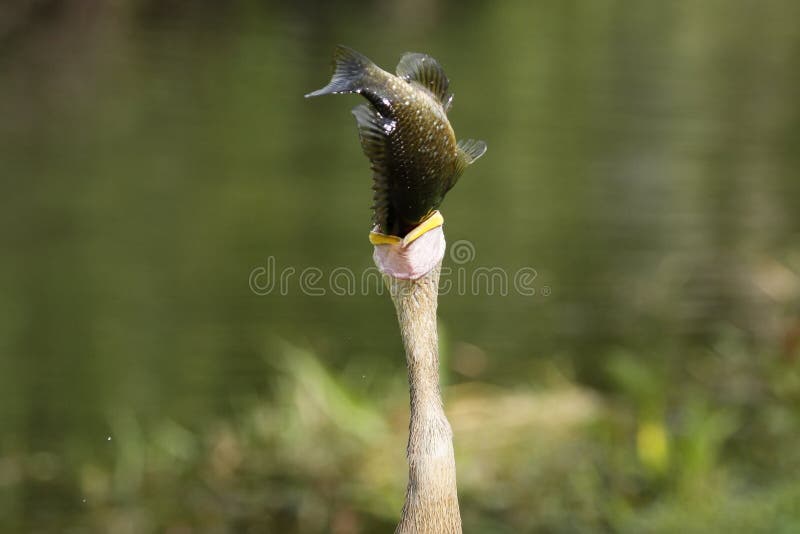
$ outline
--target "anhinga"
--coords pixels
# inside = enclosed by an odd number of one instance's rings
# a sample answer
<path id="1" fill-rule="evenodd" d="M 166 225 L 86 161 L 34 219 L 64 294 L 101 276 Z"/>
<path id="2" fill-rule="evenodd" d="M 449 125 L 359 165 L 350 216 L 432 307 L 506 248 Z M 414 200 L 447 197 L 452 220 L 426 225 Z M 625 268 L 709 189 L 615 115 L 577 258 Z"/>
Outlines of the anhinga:
<path id="1" fill-rule="evenodd" d="M 409 478 L 398 533 L 461 533 L 461 522 L 458 504 L 452 431 L 444 412 L 439 383 L 437 320 L 438 283 L 445 244 L 442 228 L 443 218 L 437 209 L 465 168 L 486 151 L 484 141 L 457 141 L 446 114 L 453 99 L 448 90 L 449 82 L 438 62 L 425 54 L 409 53 L 403 55 L 394 74 L 382 70 L 366 57 L 351 49 L 339 45 L 334 54 L 334 73 L 329 85 L 305 96 L 348 93 L 362 94 L 368 102 L 353 109 L 363 150 L 371 162 L 374 194 L 372 243 L 375 263 L 383 275 L 395 307 L 405 349 L 410 391 L 410 419 L 408 448 Z"/>

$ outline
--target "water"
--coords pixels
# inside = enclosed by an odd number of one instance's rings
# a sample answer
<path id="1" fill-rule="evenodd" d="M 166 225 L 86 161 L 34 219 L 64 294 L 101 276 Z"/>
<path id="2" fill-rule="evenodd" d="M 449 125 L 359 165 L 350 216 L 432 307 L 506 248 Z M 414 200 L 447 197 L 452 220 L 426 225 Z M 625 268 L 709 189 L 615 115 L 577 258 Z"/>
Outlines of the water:
<path id="1" fill-rule="evenodd" d="M 66 474 L 74 463 L 89 458 L 102 466 L 119 460 L 115 425 L 132 440 L 140 422 L 167 419 L 194 431 L 213 417 L 234 415 L 242 398 L 270 399 L 276 390 L 273 362 L 283 343 L 306 348 L 359 393 L 373 395 L 405 372 L 391 304 L 373 291 L 341 297 L 330 284 L 337 268 L 350 269 L 357 280 L 371 265 L 369 231 L 370 175 L 348 110 L 360 101 L 354 96 L 305 101 L 301 95 L 325 84 L 334 43 L 348 43 L 390 70 L 405 50 L 427 51 L 443 63 L 456 96 L 451 119 L 458 136 L 486 139 L 489 153 L 466 173 L 443 207 L 448 242 L 468 241 L 469 261 L 447 257 L 454 285 L 460 269 L 470 278 L 478 267 L 500 267 L 511 285 L 507 294 L 470 286 L 441 297 L 440 314 L 453 367 L 446 374 L 450 384 L 479 380 L 506 388 L 539 387 L 546 364 L 589 387 L 611 388 L 598 360 L 621 348 L 680 367 L 692 365 L 675 354 L 714 342 L 722 332 L 734 331 L 749 346 L 778 347 L 796 316 L 800 266 L 800 139 L 798 7 L 792 3 L 601 2 L 592 4 L 351 2 L 341 9 L 311 1 L 296 6 L 242 2 L 225 8 L 130 1 L 103 6 L 75 0 L 56 7 L 7 8 L 8 22 L 0 27 L 0 434 L 2 509 L 15 525 L 50 526 L 77 516 Z M 268 265 L 271 257 L 277 274 L 294 268 L 285 290 L 258 296 L 249 287 L 253 270 Z M 320 269 L 322 297 L 305 294 L 298 278 L 305 268 Z M 512 276 L 532 268 L 532 297 L 513 287 Z M 19 457 L 41 466 L 38 479 L 14 474 Z"/>

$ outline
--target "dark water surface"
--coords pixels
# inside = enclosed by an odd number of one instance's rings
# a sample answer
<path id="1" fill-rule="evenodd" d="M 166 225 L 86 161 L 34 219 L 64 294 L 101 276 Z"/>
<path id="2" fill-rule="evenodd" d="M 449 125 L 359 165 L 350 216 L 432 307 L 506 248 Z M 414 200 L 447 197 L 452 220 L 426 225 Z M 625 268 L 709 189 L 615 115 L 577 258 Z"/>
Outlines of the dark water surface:
<path id="1" fill-rule="evenodd" d="M 280 4 L 243 2 L 226 7 L 127 0 L 106 6 L 79 0 L 0 8 L 0 161 L 0 516 L 19 531 L 159 531 L 193 526 L 201 531 L 271 528 L 346 532 L 390 525 L 397 501 L 386 504 L 385 524 L 353 519 L 294 519 L 300 504 L 275 505 L 259 521 L 227 512 L 208 520 L 181 509 L 156 511 L 158 487 L 141 496 L 152 457 L 140 452 L 151 428 L 175 428 L 168 443 L 181 443 L 182 431 L 201 443 L 209 422 L 233 417 L 245 402 L 269 404 L 280 395 L 278 361 L 288 345 L 310 353 L 351 393 L 379 400 L 388 386 L 403 403 L 404 366 L 389 298 L 357 286 L 371 263 L 369 232 L 370 174 L 348 109 L 360 102 L 356 96 L 306 100 L 301 95 L 326 84 L 333 45 L 345 42 L 391 70 L 404 50 L 425 51 L 442 62 L 456 97 L 450 117 L 458 136 L 486 139 L 489 153 L 469 169 L 443 205 L 453 290 L 439 302 L 449 384 L 482 381 L 510 390 L 547 388 L 547 372 L 613 398 L 618 392 L 603 363 L 622 351 L 651 369 L 692 370 L 697 352 L 734 338 L 749 359 L 791 348 L 793 325 L 800 321 L 800 4 L 792 2 L 369 2 Z M 262 466 L 254 482 L 304 493 L 293 473 Z M 206 476 L 188 466 L 164 494 L 176 495 Z M 509 282 L 507 294 L 472 276 L 483 266 Z M 514 525 L 514 505 L 487 510 L 500 524 Z M 264 293 L 273 274 L 277 285 L 264 296 L 250 290 L 254 271 Z M 464 516 L 475 532 L 488 521 L 475 511 Z M 305 269 L 319 269 L 320 281 L 300 283 Z M 571 532 L 569 523 L 554 521 L 548 531 Z M 528 274 L 523 292 L 513 279 L 521 269 Z M 353 295 L 340 294 L 350 279 L 358 282 Z M 335 492 L 330 502 L 362 502 Z M 101 515 L 126 507 L 132 515 Z M 242 490 L 243 502 L 259 495 Z"/>

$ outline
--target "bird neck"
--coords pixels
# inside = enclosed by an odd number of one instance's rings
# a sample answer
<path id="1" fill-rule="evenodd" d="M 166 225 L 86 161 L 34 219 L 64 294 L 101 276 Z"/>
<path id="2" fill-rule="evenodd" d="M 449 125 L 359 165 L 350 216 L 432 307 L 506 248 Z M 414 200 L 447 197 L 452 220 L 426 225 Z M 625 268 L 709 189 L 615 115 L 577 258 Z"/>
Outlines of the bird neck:
<path id="1" fill-rule="evenodd" d="M 396 310 L 406 353 L 410 392 L 410 418 L 407 454 L 409 465 L 409 480 L 401 520 L 397 528 L 396 533 L 461 533 L 461 522 L 457 497 L 455 463 L 451 428 L 444 412 L 439 383 L 438 339 L 436 315 L 440 264 L 418 280 L 403 280 L 387 277 L 387 281 Z"/>

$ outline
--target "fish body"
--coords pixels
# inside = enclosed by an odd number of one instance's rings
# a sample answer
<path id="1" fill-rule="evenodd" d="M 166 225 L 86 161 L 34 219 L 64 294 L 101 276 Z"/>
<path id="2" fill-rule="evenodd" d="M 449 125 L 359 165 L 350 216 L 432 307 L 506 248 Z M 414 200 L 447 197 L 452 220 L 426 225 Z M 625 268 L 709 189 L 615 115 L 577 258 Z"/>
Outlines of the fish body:
<path id="1" fill-rule="evenodd" d="M 384 71 L 363 55 L 347 47 L 338 46 L 334 56 L 335 69 L 330 83 L 322 89 L 309 93 L 307 97 L 329 94 L 356 93 L 365 97 L 368 103 L 357 106 L 352 112 L 356 119 L 362 148 L 372 164 L 374 193 L 373 220 L 382 233 L 403 237 L 438 208 L 447 192 L 453 187 L 465 168 L 485 152 L 486 146 L 483 141 L 458 141 L 446 115 L 453 98 L 448 91 L 449 81 L 436 60 L 424 54 L 414 53 L 403 54 L 395 74 Z"/>

